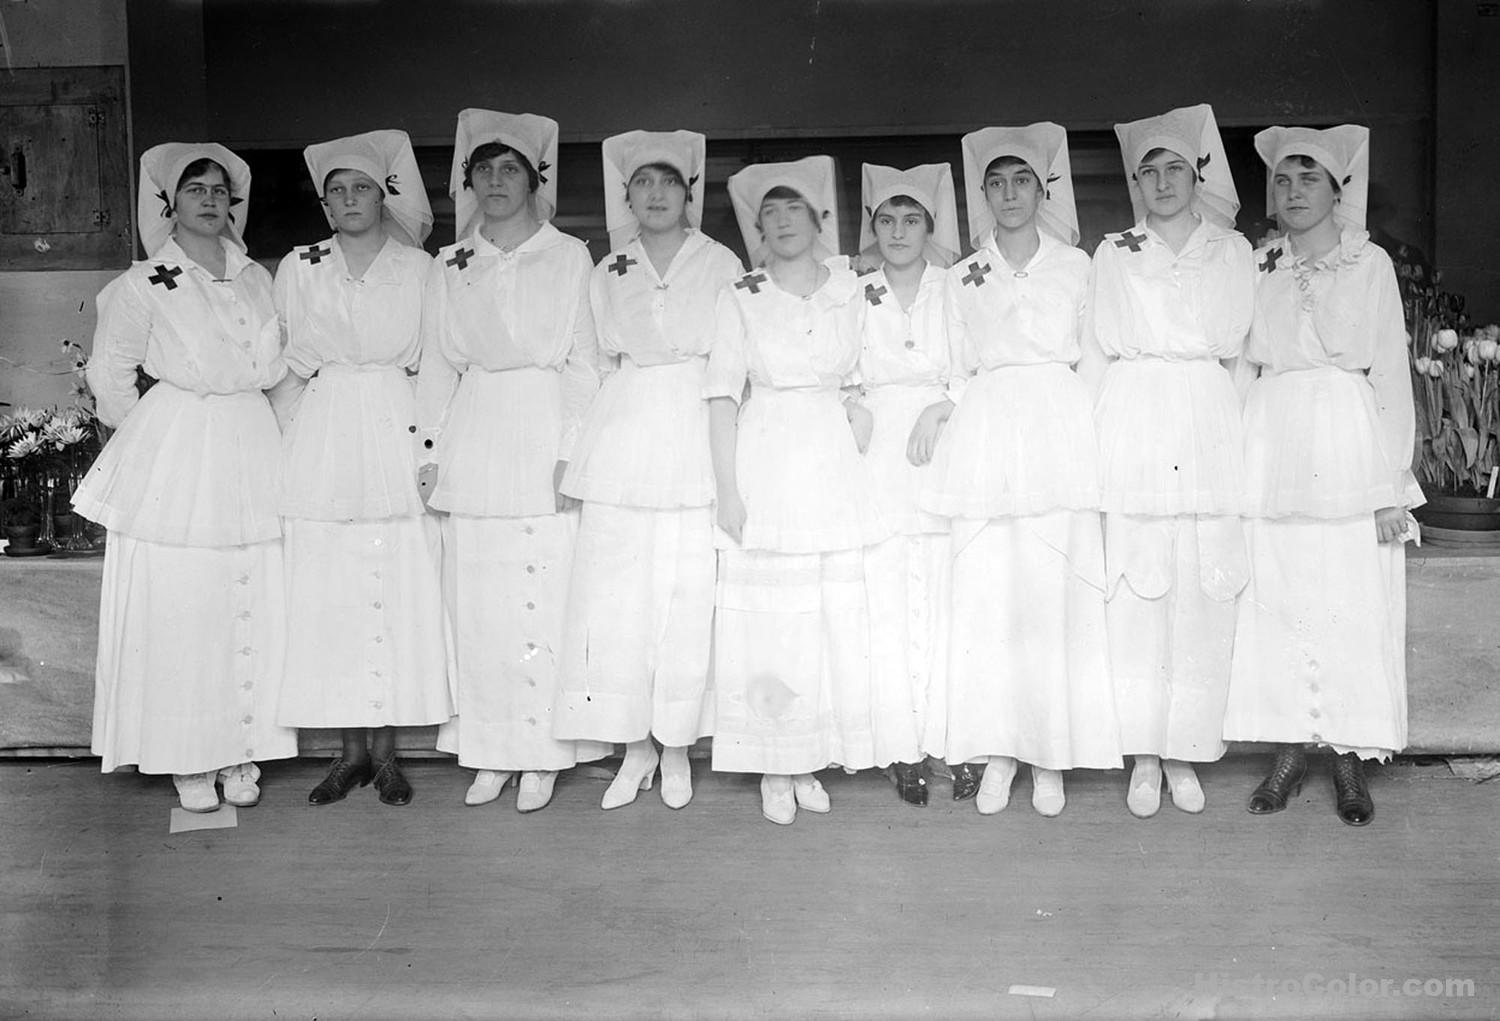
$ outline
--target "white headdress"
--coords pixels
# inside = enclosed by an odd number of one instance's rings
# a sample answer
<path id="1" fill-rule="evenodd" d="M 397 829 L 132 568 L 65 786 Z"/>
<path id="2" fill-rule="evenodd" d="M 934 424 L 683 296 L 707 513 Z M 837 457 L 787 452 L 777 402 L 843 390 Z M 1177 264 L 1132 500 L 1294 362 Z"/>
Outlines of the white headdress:
<path id="1" fill-rule="evenodd" d="M 617 249 L 629 242 L 638 229 L 638 223 L 629 206 L 627 189 L 631 176 L 642 166 L 649 163 L 659 163 L 671 166 L 681 175 L 689 197 L 685 212 L 691 227 L 701 227 L 705 181 L 706 137 L 700 133 L 684 130 L 665 132 L 637 130 L 608 137 L 602 144 L 602 153 L 606 224 L 609 233 L 611 250 Z"/>
<path id="2" fill-rule="evenodd" d="M 770 253 L 758 225 L 760 207 L 767 193 L 776 187 L 787 187 L 802 195 L 811 206 L 821 228 L 814 250 L 814 257 L 821 262 L 838 255 L 839 241 L 835 166 L 832 156 L 816 155 L 792 162 L 755 164 L 746 167 L 730 177 L 727 183 L 732 203 L 752 267 L 763 265 Z"/>
<path id="3" fill-rule="evenodd" d="M 176 223 L 174 196 L 185 168 L 196 160 L 208 158 L 223 167 L 229 177 L 230 201 L 227 229 L 231 241 L 244 250 L 243 230 L 248 216 L 251 176 L 249 165 L 223 145 L 210 142 L 164 143 L 147 150 L 141 155 L 136 223 L 142 244 L 147 256 L 154 256 L 171 235 Z"/>
<path id="4" fill-rule="evenodd" d="M 469 107 L 458 115 L 454 157 L 450 175 L 449 194 L 454 199 L 456 237 L 462 238 L 470 234 L 483 218 L 472 190 L 465 183 L 467 166 L 473 151 L 482 144 L 497 143 L 510 147 L 528 160 L 538 175 L 539 185 L 533 196 L 539 221 L 550 221 L 556 211 L 557 179 L 558 123 L 548 117 L 530 114 L 510 114 Z"/>
<path id="5" fill-rule="evenodd" d="M 987 127 L 964 136 L 961 143 L 964 162 L 965 189 L 971 245 L 977 248 L 995 227 L 995 221 L 984 192 L 984 180 L 987 168 L 997 158 L 1009 156 L 1023 160 L 1030 166 L 1045 190 L 1037 216 L 1038 227 L 1068 245 L 1076 245 L 1079 231 L 1066 130 L 1053 122 L 1039 122 L 1023 127 Z"/>
<path id="6" fill-rule="evenodd" d="M 406 245 L 420 246 L 432 230 L 433 216 L 408 135 L 402 130 L 386 129 L 350 136 L 308 146 L 303 153 L 316 190 L 321 197 L 328 175 L 338 169 L 354 170 L 365 174 L 383 188 L 383 217 L 391 235 Z M 331 227 L 336 227 L 334 215 L 324 206 Z"/>
<path id="7" fill-rule="evenodd" d="M 895 196 L 904 195 L 917 201 L 933 219 L 934 225 L 923 254 L 928 262 L 947 269 L 957 257 L 960 245 L 958 231 L 955 194 L 950 164 L 923 165 L 904 170 L 878 165 L 864 164 L 862 168 L 862 216 L 859 249 L 862 253 L 875 244 L 872 217 L 882 204 Z"/>
<path id="8" fill-rule="evenodd" d="M 1181 156 L 1195 168 L 1198 179 L 1192 209 L 1223 227 L 1232 229 L 1240 204 L 1211 105 L 1199 105 L 1175 109 L 1165 114 L 1115 126 L 1129 187 L 1134 217 L 1138 221 L 1147 213 L 1136 176 L 1138 168 L 1148 153 L 1157 148 L 1167 149 Z"/>
<path id="9" fill-rule="evenodd" d="M 1369 173 L 1369 128 L 1358 125 L 1341 125 L 1329 129 L 1319 130 L 1301 127 L 1272 127 L 1257 133 L 1254 140 L 1257 151 L 1267 168 L 1267 214 L 1274 217 L 1273 182 L 1275 169 L 1285 157 L 1297 155 L 1310 157 L 1326 169 L 1339 186 L 1339 199 L 1334 211 L 1335 219 L 1340 225 L 1365 230 L 1368 199 Z"/>

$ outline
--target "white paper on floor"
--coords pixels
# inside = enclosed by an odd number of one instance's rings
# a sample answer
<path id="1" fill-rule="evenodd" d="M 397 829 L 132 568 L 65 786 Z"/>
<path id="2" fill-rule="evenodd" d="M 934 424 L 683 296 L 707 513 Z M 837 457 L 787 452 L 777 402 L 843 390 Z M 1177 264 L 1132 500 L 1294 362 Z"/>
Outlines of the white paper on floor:
<path id="1" fill-rule="evenodd" d="M 1046 987 L 1027 985 L 1011 985 L 1008 990 L 1009 995 L 1050 998 L 1054 997 L 1056 991 L 1054 987 Z"/>
<path id="2" fill-rule="evenodd" d="M 222 804 L 216 811 L 204 813 L 190 812 L 180 807 L 171 808 L 169 832 L 173 834 L 196 830 L 232 828 L 237 827 L 237 817 L 235 805 Z"/>

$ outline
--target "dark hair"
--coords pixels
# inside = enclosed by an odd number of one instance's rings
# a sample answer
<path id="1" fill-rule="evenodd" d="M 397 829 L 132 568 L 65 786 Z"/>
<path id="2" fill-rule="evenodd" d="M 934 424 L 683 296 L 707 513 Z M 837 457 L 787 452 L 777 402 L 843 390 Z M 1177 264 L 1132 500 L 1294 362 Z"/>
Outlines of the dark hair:
<path id="1" fill-rule="evenodd" d="M 202 176 L 212 169 L 217 169 L 223 177 L 226 187 L 231 187 L 232 194 L 231 180 L 227 169 L 216 160 L 206 157 L 201 157 L 190 162 L 182 171 L 174 188 L 174 195 L 192 178 Z"/>
<path id="2" fill-rule="evenodd" d="M 991 161 L 985 169 L 984 178 L 986 179 L 992 174 L 1004 169 L 1012 167 L 1023 167 L 1031 171 L 1034 176 L 1039 176 L 1039 171 L 1022 158 L 1012 155 L 1002 155 Z"/>
<path id="3" fill-rule="evenodd" d="M 674 183 L 682 187 L 686 195 L 685 201 L 692 202 L 692 191 L 688 184 L 688 178 L 674 166 L 668 163 L 660 161 L 654 161 L 641 164 L 631 173 L 630 178 L 627 182 L 627 191 L 631 180 L 643 170 L 653 170 L 667 178 L 669 183 Z"/>
<path id="4" fill-rule="evenodd" d="M 528 158 L 512 147 L 500 142 L 486 142 L 475 148 L 463 166 L 463 187 L 472 188 L 472 168 L 478 164 L 495 159 L 506 154 L 511 154 L 524 169 L 527 175 L 529 192 L 536 192 L 540 184 L 539 175 Z"/>
<path id="5" fill-rule="evenodd" d="M 923 212 L 926 223 L 926 228 L 929 233 L 935 231 L 935 221 L 930 211 L 913 197 L 903 194 L 898 194 L 886 199 L 880 206 L 887 205 L 898 208 L 914 208 Z M 872 228 L 875 216 L 879 211 L 880 205 L 870 212 Z"/>
<path id="6" fill-rule="evenodd" d="M 1335 195 L 1341 195 L 1341 185 L 1330 170 L 1312 157 L 1302 154 L 1292 154 L 1286 158 L 1293 161 L 1305 169 L 1320 169 L 1327 175 Z"/>
<path id="7" fill-rule="evenodd" d="M 779 185 L 768 190 L 761 200 L 762 207 L 768 200 L 791 201 L 803 202 L 807 207 L 814 226 L 820 233 L 822 226 L 820 212 L 803 194 L 788 186 Z M 757 212 L 757 222 L 759 219 L 759 212 Z"/>
<path id="8" fill-rule="evenodd" d="M 1197 165 L 1191 160 L 1177 151 L 1158 146 L 1151 149 L 1141 158 L 1141 163 L 1146 163 L 1164 154 L 1170 154 L 1187 163 L 1193 175 L 1195 183 L 1202 179 Z M 1136 180 L 1136 172 L 1132 171 L 1132 180 Z"/>
<path id="9" fill-rule="evenodd" d="M 325 176 L 322 183 L 321 194 L 326 195 L 331 178 L 338 173 L 347 171 L 361 173 L 365 173 L 354 168 L 344 167 L 335 167 L 328 172 Z M 377 180 L 375 183 L 383 198 L 386 189 Z"/>

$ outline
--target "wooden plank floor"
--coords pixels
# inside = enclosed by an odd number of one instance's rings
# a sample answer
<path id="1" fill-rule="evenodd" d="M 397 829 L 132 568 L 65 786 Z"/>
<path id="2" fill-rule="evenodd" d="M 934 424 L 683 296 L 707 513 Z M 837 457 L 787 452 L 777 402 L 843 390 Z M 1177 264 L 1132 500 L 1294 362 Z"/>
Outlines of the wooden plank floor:
<path id="1" fill-rule="evenodd" d="M 1498 783 L 1474 786 L 1435 766 L 1396 765 L 1378 777 L 1376 824 L 1358 832 L 1334 819 L 1326 773 L 1320 771 L 1286 814 L 1256 819 L 1241 807 L 1265 760 L 1238 756 L 1203 772 L 1210 806 L 1199 818 L 1166 807 L 1150 822 L 1126 815 L 1121 774 L 1081 773 L 1070 782 L 1068 811 L 1051 821 L 1033 813 L 1024 775 L 1010 810 L 989 819 L 951 802 L 944 782 L 925 811 L 904 807 L 876 774 L 824 776 L 835 810 L 780 829 L 760 819 L 755 778 L 711 775 L 697 762 L 698 796 L 685 811 L 669 812 L 653 790 L 627 809 L 600 812 L 600 774 L 566 776 L 547 811 L 519 816 L 511 789 L 499 803 L 473 810 L 460 804 L 469 774 L 444 761 L 411 764 L 418 799 L 404 810 L 380 805 L 368 788 L 337 805 L 314 810 L 303 799 L 325 764 L 306 760 L 267 766 L 262 805 L 240 812 L 238 828 L 169 835 L 170 781 L 131 775 L 99 776 L 96 762 L 0 762 L 0 1018 L 280 1019 L 569 1018 L 1486 1018 L 1500 1015 Z M 1400 995 L 1405 979 L 1469 982 L 1448 995 Z M 1050 1000 L 1009 994 L 1015 984 L 1056 988 Z M 1388 996 L 1359 991 L 1361 980 L 1393 980 Z M 1353 974 L 1355 994 L 1318 993 L 1318 979 L 1335 990 Z"/>

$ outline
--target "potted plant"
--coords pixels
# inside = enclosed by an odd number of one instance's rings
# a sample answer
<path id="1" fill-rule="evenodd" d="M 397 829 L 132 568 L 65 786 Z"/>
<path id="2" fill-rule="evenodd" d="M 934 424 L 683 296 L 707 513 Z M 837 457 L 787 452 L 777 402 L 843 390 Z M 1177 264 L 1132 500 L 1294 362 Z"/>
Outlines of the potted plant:
<path id="1" fill-rule="evenodd" d="M 0 418 L 0 460 L 4 473 L 4 520 L 7 530 L 14 522 L 29 529 L 34 518 L 39 531 L 34 544 L 51 546 L 54 522 L 61 520 L 71 549 L 92 547 L 89 537 L 71 512 L 71 494 L 103 446 L 104 430 L 95 413 L 91 394 L 81 379 L 73 387 L 74 404 L 47 409 L 23 408 Z M 81 348 L 69 340 L 62 340 L 63 353 L 73 359 L 73 371 L 81 377 L 87 364 Z M 21 550 L 36 549 L 22 540 Z"/>
<path id="2" fill-rule="evenodd" d="M 1467 329 L 1462 299 L 1428 285 L 1406 288 L 1406 307 L 1411 343 L 1411 368 L 1416 416 L 1416 452 L 1414 471 L 1428 501 L 1414 513 L 1437 539 L 1444 531 L 1500 533 L 1500 504 L 1492 487 L 1500 461 L 1500 332 L 1498 325 Z"/>

